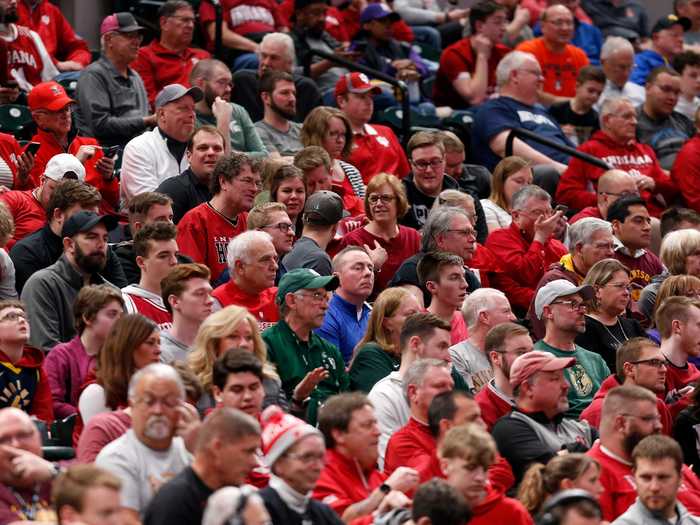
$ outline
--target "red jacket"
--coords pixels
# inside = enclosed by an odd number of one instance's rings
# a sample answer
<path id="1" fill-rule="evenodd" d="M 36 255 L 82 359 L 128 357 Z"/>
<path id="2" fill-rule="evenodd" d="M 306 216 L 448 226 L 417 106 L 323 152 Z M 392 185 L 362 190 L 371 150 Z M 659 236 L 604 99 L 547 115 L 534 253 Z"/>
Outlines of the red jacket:
<path id="1" fill-rule="evenodd" d="M 40 177 L 44 173 L 46 165 L 51 158 L 60 153 L 67 153 L 76 155 L 82 145 L 92 145 L 97 146 L 94 156 L 83 163 L 86 171 L 86 182 L 99 190 L 103 199 L 116 209 L 119 202 L 119 181 L 116 177 L 109 181 L 105 181 L 101 174 L 97 171 L 96 164 L 104 155 L 96 139 L 87 137 L 75 136 L 65 150 L 58 142 L 53 134 L 39 129 L 31 140 L 42 144 L 35 156 L 35 162 L 29 177 L 29 189 L 40 186 Z"/>
<path id="2" fill-rule="evenodd" d="M 212 292 L 212 296 L 224 307 L 231 305 L 236 305 L 244 307 L 256 318 L 261 331 L 270 326 L 274 325 L 279 319 L 279 311 L 275 299 L 277 291 L 277 287 L 270 287 L 255 295 L 251 295 L 246 293 L 237 286 L 232 278 L 229 281 L 219 286 Z"/>
<path id="3" fill-rule="evenodd" d="M 350 154 L 345 160 L 357 168 L 362 175 L 364 183 L 368 184 L 373 177 L 380 173 L 391 173 L 402 179 L 411 171 L 404 151 L 395 134 L 389 127 L 375 124 L 366 124 L 364 133 L 354 133 L 352 146 Z"/>
<path id="4" fill-rule="evenodd" d="M 671 170 L 671 177 L 678 187 L 683 199 L 688 207 L 700 213 L 700 186 L 698 182 L 700 179 L 700 135 L 695 135 L 684 144 L 677 155 Z"/>
<path id="5" fill-rule="evenodd" d="M 351 505 L 365 499 L 386 480 L 387 476 L 375 468 L 369 472 L 361 472 L 358 463 L 354 459 L 344 456 L 333 449 L 327 449 L 326 454 L 326 463 L 313 491 L 312 497 L 327 504 L 340 516 Z"/>
<path id="6" fill-rule="evenodd" d="M 518 500 L 507 497 L 501 492 L 492 487 L 489 487 L 485 498 L 471 509 L 473 515 L 468 525 L 494 525 L 498 524 L 509 525 L 533 525 L 533 520 L 524 506 Z"/>
<path id="7" fill-rule="evenodd" d="M 608 391 L 621 385 L 614 374 L 604 380 L 589 406 L 581 413 L 579 419 L 587 421 L 592 427 L 599 428 L 603 401 Z M 661 419 L 664 434 L 670 436 L 672 435 L 673 420 L 668 407 L 664 401 L 657 397 L 657 406 Z"/>
<path id="8" fill-rule="evenodd" d="M 578 150 L 599 158 L 614 168 L 634 174 L 649 176 L 656 181 L 656 187 L 653 193 L 646 190 L 641 192 L 642 197 L 646 200 L 650 214 L 657 217 L 662 213 L 678 192 L 676 185 L 661 167 L 651 146 L 634 141 L 623 146 L 601 131 L 596 131 L 589 140 L 580 146 Z M 596 192 L 597 182 L 604 170 L 572 157 L 567 169 L 560 178 L 556 193 L 556 200 L 575 209 L 581 209 L 587 206 L 596 206 L 597 202 Z M 666 204 L 657 201 L 656 194 L 665 197 Z"/>
<path id="9" fill-rule="evenodd" d="M 18 167 L 17 162 L 22 153 L 22 148 L 17 141 L 14 136 L 10 135 L 11 134 L 0 133 L 0 156 L 5 162 L 11 170 L 14 179 L 12 189 L 17 189 L 18 184 L 17 177 L 17 171 Z"/>
<path id="10" fill-rule="evenodd" d="M 490 275 L 492 286 L 503 291 L 512 305 L 527 311 L 533 298 L 535 288 L 547 268 L 553 263 L 558 261 L 567 251 L 566 247 L 556 239 L 550 239 L 544 245 L 538 241 L 528 241 L 522 234 L 518 226 L 513 222 L 510 227 L 497 230 L 493 232 L 488 236 L 485 247 L 491 251 L 500 264 L 500 272 L 496 272 Z"/>
<path id="11" fill-rule="evenodd" d="M 493 379 L 488 383 L 478 392 L 474 398 L 481 410 L 481 415 L 490 433 L 497 420 L 511 412 L 514 406 L 510 401 L 505 398 L 503 394 L 496 390 L 494 384 Z"/>
<path id="12" fill-rule="evenodd" d="M 25 345 L 21 358 L 15 363 L 10 362 L 9 358 L 0 350 L 0 408 L 9 407 L 15 407 L 35 416 L 42 421 L 50 423 L 54 420 L 52 397 L 49 381 L 43 367 L 44 356 L 40 350 L 29 345 Z"/>
<path id="13" fill-rule="evenodd" d="M 33 195 L 33 190 L 24 190 L 22 191 L 11 191 L 0 194 L 0 199 L 7 207 L 13 217 L 15 225 L 15 232 L 13 237 L 8 242 L 6 248 L 9 251 L 16 242 L 43 227 L 47 220 L 46 213 L 42 205 Z"/>
<path id="14" fill-rule="evenodd" d="M 155 38 L 149 45 L 140 48 L 136 58 L 130 65 L 141 76 L 148 94 L 149 103 L 153 106 L 156 96 L 165 85 L 176 83 L 189 87 L 189 75 L 194 65 L 200 60 L 211 58 L 210 52 L 196 48 L 187 48 L 182 53 L 177 53 L 162 46 Z"/>
<path id="15" fill-rule="evenodd" d="M 17 4 L 18 24 L 28 27 L 39 34 L 48 52 L 55 61 L 66 61 L 71 60 L 86 66 L 91 63 L 92 57 L 86 41 L 76 35 L 73 29 L 58 7 L 46 0 L 41 0 L 34 10 L 29 9 L 27 0 L 20 0 Z"/>

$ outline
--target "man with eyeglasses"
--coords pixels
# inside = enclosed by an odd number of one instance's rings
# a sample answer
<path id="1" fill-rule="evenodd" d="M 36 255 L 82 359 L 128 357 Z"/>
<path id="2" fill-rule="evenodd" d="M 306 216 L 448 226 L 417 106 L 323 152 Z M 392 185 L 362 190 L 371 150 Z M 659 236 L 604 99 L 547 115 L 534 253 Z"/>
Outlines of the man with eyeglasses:
<path id="1" fill-rule="evenodd" d="M 135 61 L 130 66 L 140 74 L 147 91 L 150 105 L 154 103 L 157 93 L 167 85 L 175 83 L 186 85 L 191 69 L 199 60 L 210 58 L 210 53 L 206 50 L 190 47 L 196 23 L 195 15 L 191 4 L 183 0 L 169 0 L 162 5 L 158 12 L 158 22 L 160 30 L 160 38 L 155 38 L 146 46 L 140 47 Z"/>
<path id="2" fill-rule="evenodd" d="M 672 435 L 673 419 L 667 405 L 663 399 L 666 389 L 666 373 L 667 369 L 666 360 L 658 345 L 647 338 L 636 337 L 625 341 L 618 349 L 616 355 L 616 373 L 607 378 L 601 385 L 592 402 L 580 415 L 580 419 L 588 421 L 595 428 L 599 428 L 601 423 L 601 413 L 604 399 L 609 391 L 621 385 L 634 385 L 647 389 L 657 396 L 656 404 L 660 415 L 663 434 Z"/>
<path id="3" fill-rule="evenodd" d="M 258 463 L 257 453 L 260 443 L 260 425 L 253 417 L 239 410 L 228 407 L 221 407 L 209 414 L 198 429 L 198 437 L 192 461 L 170 480 L 165 480 L 146 508 L 143 518 L 143 525 L 169 525 L 175 523 L 186 525 L 201 525 L 209 497 L 223 487 L 240 487 L 245 484 L 246 476 Z M 243 498 L 244 507 L 248 498 Z M 258 523 L 269 523 L 263 520 Z"/>
<path id="4" fill-rule="evenodd" d="M 646 92 L 646 101 L 637 108 L 637 140 L 652 147 L 663 169 L 670 170 L 680 149 L 687 140 L 695 134 L 695 129 L 691 120 L 681 113 L 675 110 L 680 96 L 680 75 L 668 66 L 662 66 L 653 70 L 647 78 L 645 86 Z"/>
<path id="5" fill-rule="evenodd" d="M 568 452 L 586 452 L 597 438 L 597 432 L 587 422 L 563 417 L 569 406 L 567 395 L 569 386 L 564 373 L 577 362 L 574 356 L 556 357 L 550 353 L 533 350 L 515 359 L 510 370 L 510 384 L 515 396 L 515 406 L 512 411 L 497 421 L 491 431 L 500 453 L 512 467 L 515 478 L 515 487 L 519 485 L 527 469 L 534 463 L 546 464 L 549 460 L 557 455 Z"/>
<path id="6" fill-rule="evenodd" d="M 594 107 L 599 112 L 602 102 L 608 98 L 623 97 L 630 99 L 635 106 L 643 103 L 646 95 L 643 87 L 629 80 L 630 75 L 634 67 L 635 50 L 631 42 L 625 38 L 618 36 L 607 36 L 601 50 L 601 66 L 606 78 L 605 88 Z"/>
<path id="7" fill-rule="evenodd" d="M 261 335 L 267 346 L 268 360 L 276 366 L 287 398 L 307 407 L 307 422 L 315 424 L 319 405 L 330 396 L 348 390 L 349 379 L 343 358 L 338 348 L 323 339 L 313 331 L 322 325 L 328 307 L 329 293 L 339 286 L 338 276 L 322 276 L 313 270 L 305 268 L 298 268 L 288 272 L 280 281 L 276 297 L 281 319 L 277 324 L 265 330 Z"/>
<path id="8" fill-rule="evenodd" d="M 318 429 L 289 414 L 284 414 L 278 406 L 271 406 L 262 414 L 262 447 L 265 463 L 272 472 L 269 485 L 259 492 L 271 517 L 271 523 L 290 524 L 310 523 L 314 525 L 339 525 L 343 523 L 338 515 L 326 504 L 310 497 L 324 466 L 326 450 L 323 436 Z"/>
<path id="9" fill-rule="evenodd" d="M 562 5 L 554 5 L 549 7 L 543 12 L 541 22 L 542 36 L 522 43 L 515 50 L 531 53 L 536 57 L 542 69 L 544 78 L 540 100 L 549 104 L 571 98 L 576 94 L 576 80 L 580 69 L 590 63 L 584 51 L 570 43 L 574 35 L 574 16 L 568 8 Z"/>
<path id="10" fill-rule="evenodd" d="M 295 240 L 293 224 L 287 213 L 286 207 L 284 204 L 276 202 L 267 202 L 256 206 L 249 212 L 247 224 L 248 229 L 262 231 L 270 235 L 271 239 L 276 251 L 278 260 L 278 268 L 274 283 L 276 286 L 281 278 L 287 271 L 286 267 L 282 263 L 282 258 L 291 251 Z"/>
<path id="11" fill-rule="evenodd" d="M 460 189 L 457 181 L 445 174 L 445 148 L 440 134 L 435 132 L 418 132 L 412 136 L 407 145 L 407 151 L 412 169 L 411 173 L 402 180 L 410 206 L 408 211 L 399 222 L 404 225 L 420 230 L 424 225 L 436 198 L 445 189 Z"/>
<path id="12" fill-rule="evenodd" d="M 629 80 L 640 85 L 647 83 L 649 74 L 656 68 L 670 65 L 674 57 L 683 51 L 683 40 L 684 32 L 689 30 L 692 24 L 689 19 L 672 14 L 668 14 L 657 20 L 651 31 L 651 47 L 638 52 L 635 57 L 635 67 Z"/>
<path id="13" fill-rule="evenodd" d="M 610 375 L 610 371 L 604 359 L 598 354 L 585 349 L 576 344 L 575 340 L 578 335 L 585 332 L 585 319 L 586 305 L 595 295 L 594 289 L 589 285 L 577 286 L 566 280 L 555 280 L 540 288 L 535 299 L 535 313 L 545 324 L 545 337 L 534 344 L 536 350 L 545 351 L 562 358 L 574 357 L 577 362 L 567 369 L 565 376 L 569 385 L 568 396 L 569 406 L 565 413 L 566 417 L 578 418 L 583 410 L 590 404 L 603 381 Z"/>
<path id="14" fill-rule="evenodd" d="M 207 265 L 212 270 L 212 282 L 215 284 L 227 266 L 226 255 L 229 241 L 247 229 L 247 213 L 253 205 L 254 201 L 262 186 L 259 173 L 254 171 L 250 158 L 244 153 L 234 153 L 219 159 L 212 173 L 211 187 L 213 195 L 210 200 L 199 205 L 187 212 L 179 223 L 177 241 L 182 253 L 188 255 L 196 262 Z"/>
<path id="15" fill-rule="evenodd" d="M 189 167 L 189 161 L 186 152 L 188 142 L 195 127 L 195 103 L 203 98 L 203 92 L 197 87 L 187 88 L 180 84 L 170 84 L 161 90 L 155 99 L 156 121 L 155 129 L 145 132 L 127 143 L 124 149 L 121 172 L 120 189 L 122 203 L 128 205 L 129 200 L 140 193 L 154 190 L 167 178 L 178 175 Z"/>
<path id="16" fill-rule="evenodd" d="M 257 321 L 261 331 L 277 322 L 280 317 L 275 302 L 275 295 L 278 289 L 274 287 L 278 266 L 278 256 L 270 235 L 263 231 L 247 231 L 240 234 L 231 240 L 227 248 L 227 262 L 230 275 L 230 280 L 216 288 L 212 294 L 215 300 L 215 309 L 220 309 L 230 305 L 235 305 L 244 307 L 254 316 Z"/>
<path id="17" fill-rule="evenodd" d="M 190 464 L 191 459 L 182 437 L 176 436 L 178 426 L 184 424 L 192 415 L 185 405 L 185 388 L 176 370 L 169 365 L 155 363 L 139 370 L 130 379 L 128 393 L 132 422 L 131 429 L 102 449 L 95 460 L 95 464 L 117 476 L 122 481 L 122 507 L 126 515 L 135 520 L 141 520 L 150 502 L 162 485 L 177 475 Z"/>
<path id="18" fill-rule="evenodd" d="M 596 204 L 584 207 L 568 221 L 572 225 L 585 218 L 591 218 L 604 219 L 611 204 L 621 197 L 638 195 L 637 185 L 632 175 L 625 171 L 616 169 L 612 169 L 604 172 L 597 181 Z"/>
<path id="19" fill-rule="evenodd" d="M 663 273 L 665 269 L 659 258 L 650 249 L 652 238 L 652 221 L 646 203 L 641 197 L 635 196 L 621 197 L 613 203 L 608 210 L 607 221 L 611 223 L 615 240 L 615 257 L 630 270 L 630 279 L 632 287 L 631 297 L 633 301 L 637 301 L 643 288 L 649 284 L 655 276 Z"/>
<path id="20" fill-rule="evenodd" d="M 648 436 L 661 433 L 663 428 L 661 417 L 657 408 L 657 396 L 645 387 L 631 385 L 623 385 L 610 390 L 603 401 L 599 429 L 600 437 L 587 454 L 596 460 L 600 466 L 600 482 L 604 489 L 599 499 L 605 520 L 611 522 L 626 511 L 637 500 L 637 492 L 633 476 L 633 451 L 639 442 Z M 688 466 L 683 465 L 681 471 L 682 484 L 678 494 L 678 500 L 685 505 L 693 515 L 700 515 L 700 484 L 697 477 Z"/>
<path id="21" fill-rule="evenodd" d="M 578 150 L 601 159 L 614 169 L 626 172 L 633 178 L 635 185 L 634 191 L 644 198 L 652 215 L 658 217 L 666 207 L 666 203 L 672 202 L 678 192 L 676 186 L 667 173 L 661 166 L 652 147 L 636 140 L 637 122 L 637 114 L 632 102 L 624 98 L 609 98 L 603 102 L 600 112 L 601 130 L 594 132 L 590 139 L 581 145 Z M 600 179 L 605 172 L 603 168 L 593 166 L 579 159 L 572 158 L 567 169 L 560 179 L 556 194 L 557 201 L 577 210 L 590 206 L 596 206 L 599 197 L 595 193 Z"/>

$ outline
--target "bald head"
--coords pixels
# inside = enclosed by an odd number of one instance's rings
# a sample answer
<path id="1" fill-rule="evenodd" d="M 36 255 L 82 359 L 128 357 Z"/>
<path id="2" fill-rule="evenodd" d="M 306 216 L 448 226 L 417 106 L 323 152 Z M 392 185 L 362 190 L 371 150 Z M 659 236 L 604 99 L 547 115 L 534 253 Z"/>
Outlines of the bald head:
<path id="1" fill-rule="evenodd" d="M 542 14 L 542 21 L 545 21 L 555 19 L 560 15 L 564 16 L 568 15 L 572 19 L 573 16 L 568 8 L 560 3 L 556 3 L 553 5 L 551 5 L 544 10 Z"/>
<path id="2" fill-rule="evenodd" d="M 616 169 L 605 172 L 598 181 L 597 194 L 598 207 L 602 217 L 606 218 L 609 207 L 617 200 L 626 195 L 639 194 L 635 180 L 629 173 Z"/>
<path id="3" fill-rule="evenodd" d="M 34 423 L 26 413 L 16 408 L 9 407 L 0 410 L 0 444 L 9 446 L 29 452 L 37 456 L 42 456 L 41 439 L 38 431 Z M 0 450 L 0 483 L 15 487 L 28 487 L 34 484 L 35 480 L 18 476 L 12 462 L 14 455 L 8 453 L 4 450 Z"/>

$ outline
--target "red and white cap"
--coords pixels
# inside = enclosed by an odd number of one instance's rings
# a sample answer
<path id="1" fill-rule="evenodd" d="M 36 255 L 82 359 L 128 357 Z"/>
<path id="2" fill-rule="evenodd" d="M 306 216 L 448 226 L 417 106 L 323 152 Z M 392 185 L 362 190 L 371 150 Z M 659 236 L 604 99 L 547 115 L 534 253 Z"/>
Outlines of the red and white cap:
<path id="1" fill-rule="evenodd" d="M 535 374 L 539 372 L 551 372 L 566 369 L 576 364 L 576 357 L 558 357 L 548 352 L 534 350 L 518 357 L 511 366 L 509 382 L 512 388 L 515 388 Z"/>
<path id="2" fill-rule="evenodd" d="M 344 75 L 337 81 L 335 88 L 335 97 L 349 93 L 363 94 L 369 92 L 373 94 L 377 94 L 381 93 L 381 89 L 379 86 L 371 84 L 369 79 L 365 73 L 353 72 Z"/>
<path id="3" fill-rule="evenodd" d="M 270 468 L 289 448 L 302 439 L 310 435 L 322 436 L 319 430 L 302 420 L 284 412 L 277 405 L 271 405 L 263 411 L 260 417 L 262 432 L 261 438 L 265 464 Z"/>

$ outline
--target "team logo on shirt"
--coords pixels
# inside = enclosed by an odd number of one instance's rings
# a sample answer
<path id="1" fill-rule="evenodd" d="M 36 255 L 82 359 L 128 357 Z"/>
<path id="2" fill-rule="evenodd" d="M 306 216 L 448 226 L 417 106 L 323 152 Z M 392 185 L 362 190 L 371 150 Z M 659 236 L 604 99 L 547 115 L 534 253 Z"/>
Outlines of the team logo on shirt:
<path id="1" fill-rule="evenodd" d="M 13 49 L 8 51 L 8 65 L 23 64 L 29 66 L 33 68 L 38 68 L 37 63 L 34 55 L 26 51 L 22 50 Z"/>
<path id="2" fill-rule="evenodd" d="M 218 262 L 222 264 L 226 263 L 227 246 L 230 239 L 227 237 L 217 237 L 215 236 L 213 240 Z"/>
<path id="3" fill-rule="evenodd" d="M 41 19 L 41 23 L 45 25 L 49 25 L 50 24 L 50 20 L 49 16 L 45 14 L 46 15 L 42 15 Z"/>
<path id="4" fill-rule="evenodd" d="M 576 364 L 567 370 L 570 380 L 572 386 L 578 396 L 586 396 L 592 393 L 594 384 L 584 367 L 580 364 Z"/>
<path id="5" fill-rule="evenodd" d="M 376 139 L 379 144 L 385 147 L 389 147 L 389 142 L 387 138 L 382 136 L 377 136 Z"/>

